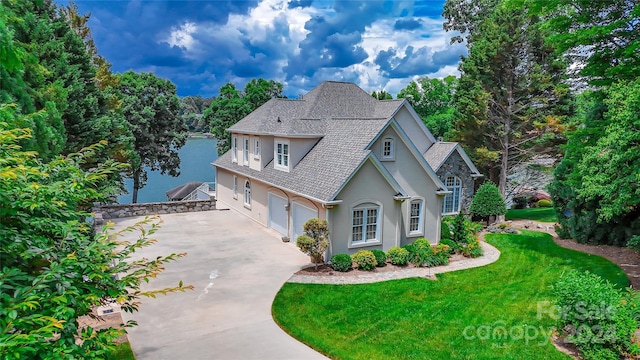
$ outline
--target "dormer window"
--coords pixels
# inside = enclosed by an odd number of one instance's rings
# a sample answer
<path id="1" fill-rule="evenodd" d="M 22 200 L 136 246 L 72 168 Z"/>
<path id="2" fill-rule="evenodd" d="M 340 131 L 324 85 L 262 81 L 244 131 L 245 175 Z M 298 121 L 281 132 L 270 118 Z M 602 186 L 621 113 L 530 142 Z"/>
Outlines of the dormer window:
<path id="1" fill-rule="evenodd" d="M 232 162 L 238 163 L 237 162 L 237 136 L 233 136 L 232 139 Z"/>
<path id="2" fill-rule="evenodd" d="M 243 161 L 244 165 L 248 165 L 249 163 L 249 138 L 247 137 L 244 138 L 243 155 Z"/>
<path id="3" fill-rule="evenodd" d="M 394 139 L 392 138 L 384 138 L 382 142 L 382 160 L 394 160 L 395 158 L 395 148 Z"/>
<path id="4" fill-rule="evenodd" d="M 255 138 L 254 141 L 254 159 L 258 160 L 260 156 L 259 143 L 259 138 Z"/>
<path id="5" fill-rule="evenodd" d="M 275 140 L 274 155 L 275 168 L 287 171 L 289 171 L 289 142 L 282 140 Z"/>

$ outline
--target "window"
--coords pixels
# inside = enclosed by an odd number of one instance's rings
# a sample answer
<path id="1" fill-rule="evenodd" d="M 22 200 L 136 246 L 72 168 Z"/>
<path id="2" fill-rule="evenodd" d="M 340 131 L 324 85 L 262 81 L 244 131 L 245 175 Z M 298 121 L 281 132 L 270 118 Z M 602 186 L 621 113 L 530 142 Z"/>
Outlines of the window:
<path id="1" fill-rule="evenodd" d="M 234 136 L 232 138 L 232 162 L 236 162 L 237 164 L 237 138 L 238 137 Z"/>
<path id="2" fill-rule="evenodd" d="M 248 180 L 245 182 L 244 189 L 244 205 L 248 207 L 252 206 L 251 205 L 251 190 L 249 181 Z"/>
<path id="3" fill-rule="evenodd" d="M 462 186 L 460 179 L 456 177 L 451 176 L 446 178 L 445 183 L 449 191 L 452 191 L 452 193 L 445 196 L 443 203 L 442 214 L 457 214 L 460 210 L 460 206 Z"/>
<path id="4" fill-rule="evenodd" d="M 409 224 L 408 228 L 409 230 L 409 234 L 413 234 L 422 233 L 423 229 L 423 200 L 419 199 L 410 201 L 409 212 Z"/>
<path id="5" fill-rule="evenodd" d="M 254 159 L 259 159 L 260 155 L 259 146 L 259 140 L 260 139 L 256 138 L 254 140 Z"/>
<path id="6" fill-rule="evenodd" d="M 351 244 L 363 244 L 380 241 L 380 206 L 373 204 L 368 204 L 363 206 L 359 206 L 353 209 L 352 216 L 352 235 Z"/>
<path id="7" fill-rule="evenodd" d="M 248 165 L 249 163 L 249 138 L 247 137 L 244 138 L 243 149 L 243 161 L 244 165 Z"/>
<path id="8" fill-rule="evenodd" d="M 394 140 L 391 138 L 385 138 L 382 143 L 382 159 L 385 160 L 393 160 L 395 155 L 394 152 Z"/>
<path id="9" fill-rule="evenodd" d="M 235 176 L 233 176 L 233 198 L 236 199 L 237 199 L 238 190 L 237 183 L 237 177 Z"/>
<path id="10" fill-rule="evenodd" d="M 289 143 L 282 141 L 276 141 L 275 152 L 275 167 L 285 170 L 289 171 Z"/>

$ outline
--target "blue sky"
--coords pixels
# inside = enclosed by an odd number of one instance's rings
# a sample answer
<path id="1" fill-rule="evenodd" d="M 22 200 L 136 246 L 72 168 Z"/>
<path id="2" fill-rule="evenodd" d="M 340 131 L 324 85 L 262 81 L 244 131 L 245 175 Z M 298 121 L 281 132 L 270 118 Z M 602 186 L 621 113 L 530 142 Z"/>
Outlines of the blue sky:
<path id="1" fill-rule="evenodd" d="M 273 0 L 239 1 L 229 0 L 207 1 L 118 0 L 114 1 L 76 0 L 80 13 L 91 13 L 90 26 L 99 52 L 112 63 L 114 72 L 128 71 L 152 72 L 175 83 L 180 96 L 193 95 L 216 96 L 221 85 L 231 82 L 242 88 L 250 79 L 259 77 L 284 83 L 285 95 L 291 96 L 306 93 L 323 80 L 351 81 L 368 91 L 385 90 L 395 95 L 412 80 L 422 76 L 441 77 L 457 73 L 459 57 L 467 52 L 463 44 L 448 45 L 451 35 L 443 32 L 441 16 L 444 0 L 422 1 L 381 1 Z M 66 4 L 66 0 L 57 0 L 61 4 Z"/>

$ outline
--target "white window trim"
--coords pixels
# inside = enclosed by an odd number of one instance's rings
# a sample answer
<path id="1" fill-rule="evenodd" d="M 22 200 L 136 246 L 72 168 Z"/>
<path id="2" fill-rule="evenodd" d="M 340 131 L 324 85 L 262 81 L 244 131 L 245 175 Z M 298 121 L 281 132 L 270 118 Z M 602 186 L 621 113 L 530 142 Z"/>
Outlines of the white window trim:
<path id="1" fill-rule="evenodd" d="M 257 160 L 260 158 L 260 151 L 259 146 L 260 142 L 259 138 L 254 138 L 254 159 Z"/>
<path id="2" fill-rule="evenodd" d="M 232 192 L 233 199 L 237 199 L 238 195 L 238 191 L 237 186 L 238 182 L 237 181 L 237 176 L 234 175 L 233 177 Z"/>
<path id="3" fill-rule="evenodd" d="M 356 204 L 350 208 L 350 219 L 349 236 L 348 247 L 349 249 L 353 248 L 366 247 L 382 244 L 382 232 L 383 210 L 382 204 L 376 201 L 366 200 Z M 376 239 L 368 241 L 364 240 L 356 242 L 353 241 L 353 213 L 357 210 L 363 210 L 363 222 L 362 226 L 363 232 L 363 240 L 366 236 L 366 209 L 377 208 L 378 212 L 377 213 Z"/>
<path id="4" fill-rule="evenodd" d="M 244 184 L 243 189 L 244 207 L 251 209 L 251 185 L 249 180 L 246 180 Z"/>
<path id="5" fill-rule="evenodd" d="M 233 163 L 237 163 L 238 162 L 237 157 L 237 136 L 233 135 L 235 136 L 232 136 L 232 144 L 231 148 L 232 152 L 232 161 Z"/>
<path id="6" fill-rule="evenodd" d="M 249 165 L 249 137 L 244 137 L 243 140 L 243 164 L 245 165 Z"/>
<path id="7" fill-rule="evenodd" d="M 285 171 L 289 172 L 291 165 L 291 148 L 290 144 L 288 140 L 274 140 L 274 168 Z M 278 144 L 282 144 L 284 150 L 284 145 L 286 145 L 288 150 L 287 157 L 287 166 L 282 165 L 278 164 Z"/>
<path id="8" fill-rule="evenodd" d="M 381 144 L 381 153 L 380 151 L 381 157 L 380 161 L 394 161 L 395 159 L 395 139 L 392 137 L 386 137 L 382 139 Z M 384 153 L 385 149 L 385 144 L 386 142 L 390 142 L 390 155 L 386 156 L 385 155 Z"/>
<path id="9" fill-rule="evenodd" d="M 462 195 L 462 182 L 460 178 L 456 176 L 451 175 L 444 178 L 444 183 L 448 190 L 452 191 L 452 193 L 447 195 L 443 198 L 442 209 L 442 215 L 457 215 L 460 211 L 461 207 Z M 445 206 L 446 200 L 448 196 L 454 197 L 455 193 L 454 187 L 455 187 L 455 181 L 459 182 L 459 187 L 458 202 L 457 204 L 453 203 L 453 211 L 445 212 Z M 451 188 L 447 185 L 447 178 L 454 178 L 454 184 Z"/>
<path id="10" fill-rule="evenodd" d="M 424 236 L 425 210 L 425 202 L 424 198 L 420 197 L 414 197 L 408 202 L 407 217 L 406 228 L 407 236 L 409 237 Z M 415 202 L 420 202 L 420 210 L 418 222 L 418 230 L 411 231 L 410 227 L 411 223 L 411 205 Z"/>

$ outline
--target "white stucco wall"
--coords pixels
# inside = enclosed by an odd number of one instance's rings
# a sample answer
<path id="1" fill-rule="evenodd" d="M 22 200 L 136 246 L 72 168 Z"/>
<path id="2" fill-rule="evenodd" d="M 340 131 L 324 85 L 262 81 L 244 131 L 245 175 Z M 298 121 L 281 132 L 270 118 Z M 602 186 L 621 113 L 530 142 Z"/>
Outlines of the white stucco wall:
<path id="1" fill-rule="evenodd" d="M 424 125 L 416 120 L 406 106 L 403 106 L 394 116 L 395 119 L 417 148 L 422 155 L 433 143 L 426 134 L 424 130 Z"/>

